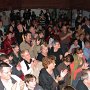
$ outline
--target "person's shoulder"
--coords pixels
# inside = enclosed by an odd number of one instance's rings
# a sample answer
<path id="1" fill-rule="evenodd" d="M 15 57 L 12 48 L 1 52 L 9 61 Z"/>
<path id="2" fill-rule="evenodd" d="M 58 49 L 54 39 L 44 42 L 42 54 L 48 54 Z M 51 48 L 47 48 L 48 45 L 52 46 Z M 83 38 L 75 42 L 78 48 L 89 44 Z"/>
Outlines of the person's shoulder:
<path id="1" fill-rule="evenodd" d="M 44 68 L 43 68 L 40 70 L 40 74 L 45 74 L 46 73 L 46 69 Z"/>
<path id="2" fill-rule="evenodd" d="M 21 45 L 25 44 L 25 41 L 21 42 L 20 46 Z"/>
<path id="3" fill-rule="evenodd" d="M 36 86 L 34 90 L 44 90 L 40 85 L 36 84 Z"/>
<path id="4" fill-rule="evenodd" d="M 17 81 L 18 82 L 22 81 L 21 80 L 18 76 L 12 74 L 11 77 Z"/>

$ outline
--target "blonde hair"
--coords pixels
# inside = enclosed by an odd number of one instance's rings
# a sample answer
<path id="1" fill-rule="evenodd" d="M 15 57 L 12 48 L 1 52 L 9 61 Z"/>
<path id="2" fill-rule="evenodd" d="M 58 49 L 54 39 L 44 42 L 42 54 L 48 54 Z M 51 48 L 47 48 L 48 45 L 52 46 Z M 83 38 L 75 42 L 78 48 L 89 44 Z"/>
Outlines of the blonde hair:
<path id="1" fill-rule="evenodd" d="M 26 50 L 22 50 L 21 53 L 21 57 L 24 57 L 22 56 L 26 53 L 24 52 L 29 52 L 27 49 Z"/>

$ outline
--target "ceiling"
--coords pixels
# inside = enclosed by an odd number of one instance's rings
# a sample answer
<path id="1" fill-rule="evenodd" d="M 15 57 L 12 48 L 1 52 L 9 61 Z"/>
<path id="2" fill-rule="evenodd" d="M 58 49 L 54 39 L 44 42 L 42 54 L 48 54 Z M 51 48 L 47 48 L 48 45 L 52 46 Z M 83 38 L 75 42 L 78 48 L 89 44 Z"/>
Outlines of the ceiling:
<path id="1" fill-rule="evenodd" d="M 0 0 L 0 10 L 5 10 L 18 9 L 22 9 L 29 8 L 33 9 L 36 8 L 34 9 L 39 8 L 45 8 L 45 9 L 49 8 L 53 8 L 68 9 L 79 9 L 90 10 L 90 0 Z"/>

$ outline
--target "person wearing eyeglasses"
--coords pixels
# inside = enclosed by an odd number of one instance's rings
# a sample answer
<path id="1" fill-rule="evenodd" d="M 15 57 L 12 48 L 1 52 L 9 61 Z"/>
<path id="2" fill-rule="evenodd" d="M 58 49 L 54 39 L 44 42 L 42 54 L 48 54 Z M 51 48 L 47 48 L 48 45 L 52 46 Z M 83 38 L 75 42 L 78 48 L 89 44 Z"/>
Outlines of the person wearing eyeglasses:
<path id="1" fill-rule="evenodd" d="M 15 75 L 13 75 L 11 74 L 12 70 L 10 66 L 6 63 L 2 62 L 1 64 L 0 62 L 0 90 L 20 90 L 20 89 L 19 85 L 22 80 L 18 77 Z M 14 87 L 16 88 L 13 88 Z"/>

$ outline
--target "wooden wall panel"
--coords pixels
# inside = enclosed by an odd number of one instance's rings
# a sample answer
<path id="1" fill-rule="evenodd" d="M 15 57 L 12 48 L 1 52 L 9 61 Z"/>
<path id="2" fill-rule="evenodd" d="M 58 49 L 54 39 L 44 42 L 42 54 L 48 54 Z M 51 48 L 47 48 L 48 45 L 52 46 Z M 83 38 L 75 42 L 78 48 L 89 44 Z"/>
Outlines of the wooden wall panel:
<path id="1" fill-rule="evenodd" d="M 68 8 L 69 6 L 69 0 L 22 0 L 22 7 L 35 8 L 66 8 L 64 7 Z"/>
<path id="2" fill-rule="evenodd" d="M 49 8 L 53 8 L 68 9 L 85 9 L 90 10 L 90 0 L 0 0 L 0 10 L 2 10 L 3 8 L 3 10 L 18 9 L 31 8 L 31 9 L 36 8 L 34 9 L 41 8 L 46 8 L 44 9 Z"/>

